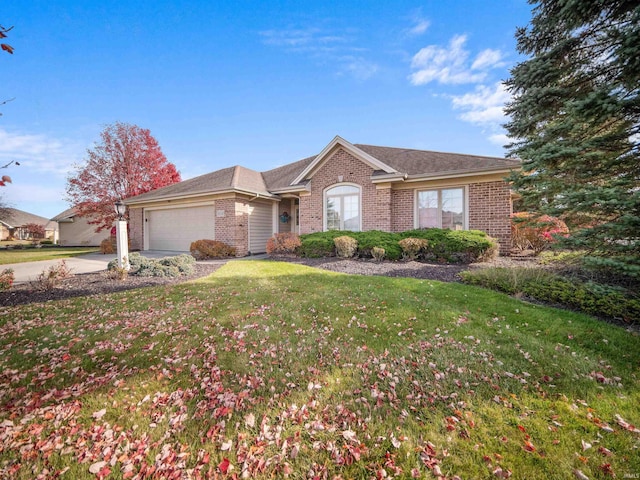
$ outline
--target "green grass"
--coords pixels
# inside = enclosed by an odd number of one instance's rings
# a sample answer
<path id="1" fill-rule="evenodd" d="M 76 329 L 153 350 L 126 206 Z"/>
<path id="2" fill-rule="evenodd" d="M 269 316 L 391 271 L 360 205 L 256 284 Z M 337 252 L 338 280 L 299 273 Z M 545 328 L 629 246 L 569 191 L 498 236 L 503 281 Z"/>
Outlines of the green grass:
<path id="1" fill-rule="evenodd" d="M 82 254 L 98 252 L 99 250 L 94 247 L 43 247 L 41 248 L 31 248 L 4 250 L 0 250 L 0 265 L 29 262 L 44 260 L 54 260 L 77 256 Z"/>
<path id="2" fill-rule="evenodd" d="M 567 479 L 579 470 L 592 479 L 607 478 L 609 468 L 619 478 L 640 473 L 640 434 L 626 423 L 640 425 L 640 337 L 622 329 L 576 313 L 527 304 L 502 294 L 470 286 L 409 279 L 342 275 L 293 264 L 264 261 L 231 261 L 207 279 L 192 283 L 3 309 L 0 317 L 0 477 L 31 478 L 65 472 L 67 478 L 95 478 L 90 469 L 117 479 L 154 474 L 165 479 L 177 472 L 194 477 L 245 473 L 252 478 L 282 477 L 375 478 L 383 468 L 389 478 L 431 478 L 439 471 L 448 478 L 498 478 L 499 469 L 512 472 L 512 478 Z"/>

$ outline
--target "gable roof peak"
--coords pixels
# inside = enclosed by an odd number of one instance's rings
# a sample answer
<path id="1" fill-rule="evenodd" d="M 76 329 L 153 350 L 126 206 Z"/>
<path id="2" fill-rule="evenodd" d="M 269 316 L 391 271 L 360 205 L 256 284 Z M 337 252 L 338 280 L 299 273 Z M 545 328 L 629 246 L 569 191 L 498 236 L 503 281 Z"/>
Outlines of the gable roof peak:
<path id="1" fill-rule="evenodd" d="M 354 145 L 338 135 L 336 135 L 333 139 L 314 159 L 292 182 L 292 185 L 300 183 L 307 177 L 321 164 L 326 160 L 336 147 L 340 146 L 352 155 L 370 166 L 375 170 L 379 170 L 388 173 L 397 173 L 397 170 L 377 158 Z"/>

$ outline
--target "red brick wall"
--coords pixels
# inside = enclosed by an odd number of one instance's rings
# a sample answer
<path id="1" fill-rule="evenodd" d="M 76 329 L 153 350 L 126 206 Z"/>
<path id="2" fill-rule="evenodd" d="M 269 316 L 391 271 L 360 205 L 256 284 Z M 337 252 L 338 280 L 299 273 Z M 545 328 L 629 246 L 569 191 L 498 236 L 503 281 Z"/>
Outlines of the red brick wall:
<path id="1" fill-rule="evenodd" d="M 510 187 L 506 182 L 500 181 L 482 183 L 473 183 L 468 186 L 469 196 L 469 229 L 475 229 L 484 231 L 489 235 L 499 241 L 501 254 L 506 255 L 510 252 L 511 243 L 510 217 L 512 210 Z"/>
<path id="2" fill-rule="evenodd" d="M 142 208 L 129 208 L 129 225 L 130 247 L 132 251 L 144 249 L 143 225 L 144 221 Z"/>
<path id="3" fill-rule="evenodd" d="M 400 232 L 410 230 L 414 228 L 415 194 L 415 190 L 396 190 L 392 192 L 392 208 L 391 231 L 394 232 Z"/>
<path id="4" fill-rule="evenodd" d="M 248 216 L 246 202 L 232 198 L 215 201 L 216 216 L 215 221 L 215 239 L 237 248 L 237 256 L 246 256 L 248 253 Z M 224 216 L 218 217 L 218 211 L 224 211 Z"/>
<path id="5" fill-rule="evenodd" d="M 383 230 L 391 230 L 391 189 L 385 189 L 377 190 L 375 185 L 370 182 L 373 169 L 341 148 L 339 148 L 314 174 L 311 180 L 311 195 L 300 197 L 300 216 L 301 234 L 323 231 L 323 203 L 324 192 L 328 187 L 342 183 L 351 183 L 361 186 L 361 207 L 362 217 L 361 222 L 362 230 L 378 229 Z"/>

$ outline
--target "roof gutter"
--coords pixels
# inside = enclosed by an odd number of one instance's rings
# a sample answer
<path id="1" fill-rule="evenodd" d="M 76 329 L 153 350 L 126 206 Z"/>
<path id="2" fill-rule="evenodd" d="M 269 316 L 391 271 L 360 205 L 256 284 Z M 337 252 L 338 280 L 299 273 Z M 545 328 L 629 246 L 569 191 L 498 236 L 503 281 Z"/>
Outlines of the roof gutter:
<path id="1" fill-rule="evenodd" d="M 129 199 L 124 199 L 123 203 L 128 206 L 163 201 L 168 201 L 180 199 L 188 199 L 199 198 L 204 196 L 228 194 L 231 193 L 237 193 L 249 195 L 254 195 L 275 200 L 279 200 L 276 196 L 269 193 L 261 193 L 236 188 L 204 191 L 188 194 L 176 194 L 136 200 L 136 196 Z"/>
<path id="2" fill-rule="evenodd" d="M 493 169 L 462 171 L 456 171 L 444 172 L 437 175 L 408 175 L 405 181 L 409 183 L 412 182 L 427 181 L 474 176 L 478 175 L 497 174 L 505 173 L 506 174 L 518 169 L 510 168 L 502 168 L 500 169 Z"/>
<path id="3" fill-rule="evenodd" d="M 374 175 L 370 177 L 373 184 L 379 183 L 396 182 L 404 182 L 408 178 L 408 174 L 404 173 L 393 173 L 389 174 Z"/>

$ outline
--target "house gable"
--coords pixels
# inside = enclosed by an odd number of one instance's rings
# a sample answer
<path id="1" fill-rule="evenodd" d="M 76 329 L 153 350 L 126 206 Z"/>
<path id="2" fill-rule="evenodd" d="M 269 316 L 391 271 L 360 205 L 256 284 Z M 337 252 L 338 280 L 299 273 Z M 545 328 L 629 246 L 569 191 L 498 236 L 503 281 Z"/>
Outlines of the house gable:
<path id="1" fill-rule="evenodd" d="M 290 184 L 294 185 L 299 184 L 306 180 L 311 179 L 319 168 L 327 161 L 332 158 L 334 153 L 341 148 L 355 158 L 369 166 L 374 171 L 380 171 L 387 174 L 391 174 L 398 173 L 395 169 L 355 146 L 337 135 Z"/>

